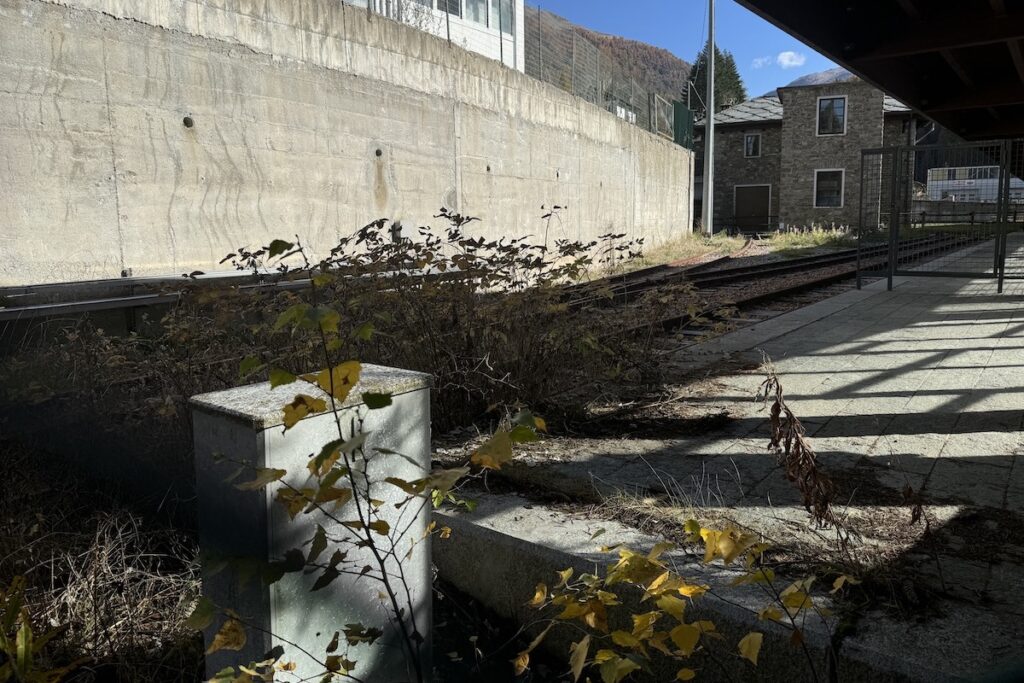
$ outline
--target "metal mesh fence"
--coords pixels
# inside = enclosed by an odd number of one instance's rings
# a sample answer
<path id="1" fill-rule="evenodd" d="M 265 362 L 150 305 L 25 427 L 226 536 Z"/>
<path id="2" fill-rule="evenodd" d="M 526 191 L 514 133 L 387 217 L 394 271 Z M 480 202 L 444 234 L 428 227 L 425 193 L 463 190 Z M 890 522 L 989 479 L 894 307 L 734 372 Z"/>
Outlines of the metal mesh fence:
<path id="1" fill-rule="evenodd" d="M 872 274 L 897 275 L 924 275 L 998 279 L 1001 290 L 1003 277 L 1024 277 L 1024 240 L 1020 239 L 1024 220 L 1024 182 L 1020 178 L 1020 143 L 1001 142 L 867 149 L 862 154 L 859 236 L 860 272 Z"/>
<path id="2" fill-rule="evenodd" d="M 638 126 L 669 138 L 674 138 L 676 128 L 674 120 L 676 107 L 672 103 L 642 87 L 637 81 L 628 75 L 618 62 L 605 56 L 598 47 L 578 33 L 572 25 L 558 17 L 537 7 L 527 9 L 525 15 L 525 68 L 528 75 L 553 85 L 595 104 Z"/>
<path id="3" fill-rule="evenodd" d="M 526 7 L 524 14 L 523 59 L 526 74 L 595 104 L 629 122 L 692 149 L 693 145 L 693 114 L 682 102 L 672 101 L 643 87 L 625 71 L 618 61 L 605 55 L 599 47 L 581 35 L 571 23 L 538 7 Z M 340 0 L 447 39 L 451 43 L 467 47 L 464 28 L 453 28 L 452 18 L 494 28 L 499 23 L 507 27 L 501 40 L 494 33 L 497 57 L 504 63 L 515 62 L 512 34 L 516 4 L 511 0 Z"/>

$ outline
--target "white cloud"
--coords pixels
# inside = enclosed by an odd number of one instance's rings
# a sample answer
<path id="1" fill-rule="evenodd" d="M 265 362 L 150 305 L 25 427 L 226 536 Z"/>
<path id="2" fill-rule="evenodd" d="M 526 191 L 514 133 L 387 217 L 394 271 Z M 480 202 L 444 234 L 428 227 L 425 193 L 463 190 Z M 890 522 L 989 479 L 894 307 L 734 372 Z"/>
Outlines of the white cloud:
<path id="1" fill-rule="evenodd" d="M 787 69 L 799 67 L 804 65 L 806 61 L 806 55 L 792 51 L 783 51 L 778 54 L 776 58 L 776 62 L 782 69 Z"/>
<path id="2" fill-rule="evenodd" d="M 752 64 L 752 68 L 759 69 L 769 65 L 775 60 L 769 55 L 766 56 L 758 57 L 753 60 Z"/>

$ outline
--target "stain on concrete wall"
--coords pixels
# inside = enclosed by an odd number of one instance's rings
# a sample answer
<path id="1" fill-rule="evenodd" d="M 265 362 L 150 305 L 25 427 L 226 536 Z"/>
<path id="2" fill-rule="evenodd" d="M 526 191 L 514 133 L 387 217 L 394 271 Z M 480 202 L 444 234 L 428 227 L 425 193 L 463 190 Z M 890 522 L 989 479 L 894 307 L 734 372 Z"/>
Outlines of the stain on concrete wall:
<path id="1" fill-rule="evenodd" d="M 442 204 L 483 219 L 473 227 L 488 238 L 517 233 L 588 239 L 613 229 L 654 243 L 689 231 L 692 154 L 566 93 L 414 29 L 329 0 L 0 0 L 0 207 L 0 285 L 112 277 L 129 268 L 136 275 L 212 270 L 223 255 L 242 245 L 266 244 L 273 237 L 295 235 L 321 249 L 378 217 L 400 220 L 405 225 L 429 224 Z M 545 227 L 540 206 L 566 205 L 557 224 Z"/>

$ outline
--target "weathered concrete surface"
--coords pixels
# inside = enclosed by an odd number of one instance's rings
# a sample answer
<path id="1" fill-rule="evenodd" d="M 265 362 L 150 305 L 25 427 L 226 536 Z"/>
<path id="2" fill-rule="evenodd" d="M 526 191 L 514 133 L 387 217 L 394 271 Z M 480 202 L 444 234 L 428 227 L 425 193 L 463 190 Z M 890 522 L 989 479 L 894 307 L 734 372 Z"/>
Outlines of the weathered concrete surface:
<path id="1" fill-rule="evenodd" d="M 205 659 L 209 678 L 224 667 L 263 660 L 265 653 L 282 646 L 286 660 L 296 662 L 295 678 L 319 680 L 325 672 L 321 662 L 335 632 L 348 623 L 380 628 L 386 633 L 374 646 L 361 645 L 342 651 L 355 662 L 359 679 L 394 683 L 411 680 L 403 645 L 388 616 L 390 607 L 371 577 L 357 575 L 363 565 L 378 566 L 369 551 L 340 540 L 356 537 L 339 522 L 358 519 L 352 501 L 328 515 L 303 513 L 293 520 L 276 496 L 281 483 L 255 491 L 237 490 L 233 484 L 252 480 L 252 469 L 237 475 L 240 465 L 287 470 L 281 481 L 297 489 L 318 485 L 306 469 L 311 457 L 339 435 L 333 412 L 306 417 L 285 433 L 278 416 L 298 391 L 295 385 L 271 389 L 268 382 L 195 397 L 193 404 L 197 506 L 199 510 L 201 552 L 204 556 L 203 593 L 219 606 L 234 610 L 261 631 L 251 631 L 243 652 L 219 652 Z M 384 500 L 374 517 L 390 524 L 389 534 L 378 539 L 382 555 L 395 548 L 396 556 L 386 561 L 395 586 L 404 586 L 419 630 L 427 639 L 423 652 L 423 667 L 430 672 L 431 589 L 430 540 L 425 534 L 430 512 L 414 503 L 395 510 L 405 494 L 383 481 L 389 476 L 414 481 L 430 472 L 429 377 L 418 373 L 366 365 L 365 374 L 338 412 L 347 439 L 352 438 L 357 418 L 362 418 L 366 457 L 352 465 L 371 482 L 365 486 L 356 478 L 360 498 Z M 270 587 L 238 565 L 217 571 L 216 560 L 267 562 L 280 559 L 293 549 L 306 556 L 319 523 L 333 541 L 319 561 L 324 564 L 337 548 L 349 554 L 339 568 L 343 574 L 316 593 L 310 593 L 321 571 L 289 573 Z M 392 393 L 392 406 L 369 411 L 359 398 L 362 392 Z M 221 623 L 217 619 L 206 634 L 208 644 Z"/>
<path id="2" fill-rule="evenodd" d="M 796 489 L 768 449 L 767 412 L 752 400 L 763 377 L 759 372 L 721 371 L 722 359 L 745 356 L 756 361 L 762 348 L 775 362 L 789 405 L 807 428 L 821 464 L 841 489 L 840 513 L 861 535 L 851 549 L 858 563 L 898 580 L 900 598 L 911 611 L 927 606 L 928 618 L 903 620 L 881 614 L 859 620 L 856 632 L 843 640 L 841 654 L 880 650 L 907 664 L 901 671 L 915 679 L 930 680 L 933 668 L 951 677 L 974 679 L 1013 659 L 1024 645 L 1018 622 L 1024 613 L 1024 464 L 1024 281 L 1008 281 L 1005 293 L 997 295 L 995 281 L 905 277 L 888 293 L 883 281 L 686 349 L 682 360 L 716 375 L 717 386 L 693 403 L 713 414 L 726 409 L 731 418 L 724 428 L 687 438 L 597 440 L 567 449 L 555 461 L 529 456 L 507 472 L 511 477 L 576 497 L 588 493 L 602 498 L 621 491 L 633 505 L 647 505 L 663 518 L 682 520 L 689 516 L 732 521 L 763 532 L 772 542 L 805 557 L 840 557 L 827 532 L 812 530 Z M 908 484 L 921 499 L 928 526 L 911 524 L 911 506 L 901 493 Z M 1024 257 L 1024 235 L 1010 235 L 1011 259 Z"/>
<path id="3" fill-rule="evenodd" d="M 557 572 L 572 566 L 577 573 L 600 573 L 615 557 L 599 551 L 599 545 L 621 545 L 644 552 L 662 540 L 610 519 L 568 513 L 512 495 L 486 495 L 473 513 L 444 511 L 434 513 L 436 521 L 453 529 L 450 540 L 435 542 L 433 556 L 441 576 L 502 615 L 524 624 L 534 623 L 539 614 L 527 604 L 538 582 L 554 583 Z M 673 569 L 688 580 L 709 585 L 712 590 L 687 608 L 687 620 L 710 619 L 727 639 L 715 656 L 723 668 L 697 656 L 691 665 L 701 669 L 701 680 L 755 680 L 778 681 L 814 680 L 805 657 L 790 645 L 790 632 L 774 624 L 758 621 L 756 612 L 771 602 L 770 597 L 757 588 L 730 586 L 740 572 L 717 565 L 704 566 L 693 554 L 677 549 L 663 555 Z M 933 663 L 922 646 L 909 651 L 900 646 L 919 642 L 917 633 L 903 633 L 901 627 L 887 627 L 881 637 L 859 639 L 855 647 L 844 644 L 831 667 L 828 662 L 830 642 L 837 623 L 835 619 L 821 620 L 815 617 L 804 622 L 805 638 L 819 680 L 826 680 L 832 670 L 839 681 L 959 680 L 955 674 Z M 753 629 L 765 634 L 756 672 L 747 662 L 721 654 L 732 651 L 737 640 Z M 573 629 L 555 629 L 546 641 L 554 656 L 567 657 L 571 640 L 578 640 L 581 634 Z M 629 615 L 650 609 L 627 596 L 623 606 L 610 609 L 609 620 L 628 622 Z M 661 681 L 674 680 L 677 668 L 654 656 L 652 676 L 643 680 Z M 828 595 L 814 597 L 823 606 L 829 606 Z M 600 541 L 590 538 L 601 529 Z M 965 634 L 959 642 L 972 641 Z"/>
<path id="4" fill-rule="evenodd" d="M 137 275 L 209 271 L 230 250 L 297 233 L 312 248 L 326 250 L 338 238 L 379 217 L 397 219 L 407 226 L 429 223 L 442 205 L 483 219 L 472 227 L 488 237 L 533 234 L 540 239 L 589 238 L 614 230 L 655 243 L 690 230 L 692 154 L 580 99 L 430 35 L 332 0 L 63 0 L 0 0 L 0 205 L 6 207 L 0 253 L 0 285 L 119 276 L 127 268 Z M 542 206 L 566 206 L 549 225 L 540 220 Z"/>

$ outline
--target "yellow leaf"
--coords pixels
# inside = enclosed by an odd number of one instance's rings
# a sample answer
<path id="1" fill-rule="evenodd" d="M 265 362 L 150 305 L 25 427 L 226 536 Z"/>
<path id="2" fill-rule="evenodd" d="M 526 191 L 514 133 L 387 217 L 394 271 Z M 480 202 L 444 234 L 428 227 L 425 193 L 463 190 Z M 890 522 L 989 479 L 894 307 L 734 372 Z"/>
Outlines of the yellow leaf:
<path id="1" fill-rule="evenodd" d="M 621 657 L 615 653 L 611 656 L 601 663 L 599 669 L 604 683 L 618 683 L 635 671 L 641 669 L 640 665 L 630 659 Z"/>
<path id="2" fill-rule="evenodd" d="M 587 657 L 590 644 L 590 636 L 586 635 L 583 639 L 571 645 L 570 662 L 574 683 L 579 680 L 586 662 Z"/>
<path id="3" fill-rule="evenodd" d="M 239 651 L 244 647 L 247 639 L 245 629 L 241 622 L 233 618 L 229 618 L 221 627 L 214 637 L 210 645 L 206 651 L 207 655 L 223 650 Z"/>
<path id="4" fill-rule="evenodd" d="M 487 469 L 499 469 L 506 462 L 512 458 L 512 443 L 509 432 L 504 430 L 499 430 L 489 440 L 473 453 L 471 460 L 474 464 Z"/>
<path id="5" fill-rule="evenodd" d="M 774 581 L 775 575 L 774 571 L 770 568 L 761 567 L 759 568 L 750 570 L 745 574 L 738 577 L 731 582 L 733 586 L 762 583 L 766 584 L 770 584 Z"/>
<path id="6" fill-rule="evenodd" d="M 786 607 L 798 610 L 807 607 L 811 607 L 813 603 L 808 595 L 802 591 L 797 590 L 789 593 L 783 593 L 781 599 L 782 604 Z"/>
<path id="7" fill-rule="evenodd" d="M 545 419 L 535 416 L 534 417 L 534 426 L 536 430 L 546 433 L 548 430 Z"/>
<path id="8" fill-rule="evenodd" d="M 685 601 L 672 595 L 663 595 L 656 601 L 657 607 L 675 618 L 682 623 L 684 619 Z"/>
<path id="9" fill-rule="evenodd" d="M 321 389 L 334 397 L 336 401 L 344 402 L 354 386 L 358 383 L 361 369 L 361 364 L 357 361 L 348 361 L 334 367 L 330 371 L 324 370 L 316 375 L 316 383 Z"/>
<path id="10" fill-rule="evenodd" d="M 702 528 L 699 533 L 705 544 L 705 554 L 703 560 L 705 564 L 709 563 L 715 558 L 721 532 L 709 529 Z"/>
<path id="11" fill-rule="evenodd" d="M 643 601 L 650 597 L 657 596 L 676 589 L 683 583 L 681 579 L 668 570 L 649 583 L 644 596 Z"/>
<path id="12" fill-rule="evenodd" d="M 760 620 L 780 621 L 783 617 L 783 613 L 773 606 L 769 605 L 759 611 L 758 616 Z"/>
<path id="13" fill-rule="evenodd" d="M 719 533 L 717 547 L 714 554 L 722 557 L 725 564 L 730 564 L 739 552 L 739 547 L 732 535 L 727 532 Z"/>
<path id="14" fill-rule="evenodd" d="M 387 536 L 390 530 L 390 526 L 386 521 L 382 520 L 378 520 L 370 523 L 365 526 L 378 534 L 383 536 Z"/>
<path id="15" fill-rule="evenodd" d="M 325 667 L 328 671 L 344 675 L 349 673 L 354 670 L 356 663 L 340 655 L 329 655 L 325 661 Z"/>
<path id="16" fill-rule="evenodd" d="M 293 519 L 312 501 L 316 492 L 312 489 L 308 488 L 304 488 L 298 491 L 286 488 L 282 488 L 277 491 L 277 501 L 286 507 L 290 518 Z"/>
<path id="17" fill-rule="evenodd" d="M 716 627 L 714 623 L 708 620 L 700 620 L 692 623 L 693 627 L 694 626 L 705 635 L 716 631 Z"/>
<path id="18" fill-rule="evenodd" d="M 843 588 L 845 584 L 854 585 L 861 583 L 860 580 L 845 574 L 840 576 L 834 581 L 831 593 L 835 593 Z"/>
<path id="19" fill-rule="evenodd" d="M 599 600 L 590 600 L 587 604 L 587 611 L 583 617 L 584 623 L 596 630 L 607 633 L 608 629 L 607 618 L 607 614 L 603 603 Z"/>
<path id="20" fill-rule="evenodd" d="M 536 586 L 535 595 L 528 605 L 535 607 L 539 607 L 546 601 L 547 595 L 547 589 L 546 584 L 540 583 Z"/>
<path id="21" fill-rule="evenodd" d="M 322 399 L 316 398 L 303 394 L 298 394 L 292 402 L 284 407 L 284 413 L 283 422 L 286 430 L 293 427 L 308 415 L 326 411 L 326 402 Z"/>
<path id="22" fill-rule="evenodd" d="M 329 454 L 325 456 L 322 462 L 315 458 L 310 459 L 307 468 L 313 476 L 322 477 L 328 473 L 340 458 L 341 452 L 338 448 L 332 450 Z"/>
<path id="23" fill-rule="evenodd" d="M 562 612 L 555 616 L 556 619 L 565 620 L 569 620 L 577 618 L 589 613 L 590 611 L 587 604 L 575 602 L 571 602 L 565 606 Z"/>
<path id="24" fill-rule="evenodd" d="M 749 661 L 756 666 L 760 649 L 763 641 L 763 634 L 758 632 L 750 632 L 739 641 L 738 648 L 741 656 Z"/>
<path id="25" fill-rule="evenodd" d="M 692 669 L 687 668 L 683 668 L 678 671 L 676 676 L 676 680 L 681 681 L 686 681 L 693 680 L 696 675 L 696 671 Z"/>
<path id="26" fill-rule="evenodd" d="M 559 583 L 554 587 L 559 588 L 565 586 L 573 574 L 574 571 L 573 568 L 567 568 L 567 569 L 557 572 L 560 578 Z"/>
<path id="27" fill-rule="evenodd" d="M 695 626 L 690 624 L 683 624 L 671 630 L 669 636 L 672 641 L 685 656 L 691 656 L 699 641 L 701 630 Z"/>
<path id="28" fill-rule="evenodd" d="M 633 635 L 625 631 L 618 630 L 612 632 L 611 635 L 612 640 L 617 646 L 635 648 L 641 645 L 641 641 Z"/>
<path id="29" fill-rule="evenodd" d="M 649 638 L 653 633 L 654 626 L 662 615 L 657 611 L 652 611 L 646 613 L 633 615 L 633 629 L 632 634 L 638 638 L 643 639 Z"/>
<path id="30" fill-rule="evenodd" d="M 655 562 L 665 551 L 675 547 L 675 543 L 664 541 L 656 544 L 652 549 L 648 555 L 648 559 Z"/>
<path id="31" fill-rule="evenodd" d="M 527 669 L 529 665 L 529 660 L 530 658 L 529 653 L 524 651 L 518 654 L 518 656 L 513 661 L 514 671 L 516 676 L 521 676 Z"/>
<path id="32" fill-rule="evenodd" d="M 450 538 L 452 533 L 452 528 L 445 526 L 440 529 L 439 536 L 440 540 L 446 540 Z"/>
<path id="33" fill-rule="evenodd" d="M 689 584 L 685 584 L 678 589 L 679 593 L 686 597 L 693 599 L 693 598 L 697 598 L 703 595 L 709 590 L 709 586 L 705 585 Z"/>
<path id="34" fill-rule="evenodd" d="M 271 483 L 280 479 L 287 474 L 287 470 L 268 468 L 256 468 L 256 478 L 251 481 L 236 485 L 235 488 L 245 491 L 250 491 L 259 489 L 264 487 Z"/>
<path id="35" fill-rule="evenodd" d="M 684 524 L 684 531 L 687 535 L 687 540 L 692 543 L 695 543 L 701 540 L 701 526 L 695 519 L 689 519 Z"/>
<path id="36" fill-rule="evenodd" d="M 314 500 L 317 504 L 333 502 L 335 509 L 339 508 L 347 503 L 353 497 L 352 490 L 347 488 L 323 487 L 318 490 Z"/>

